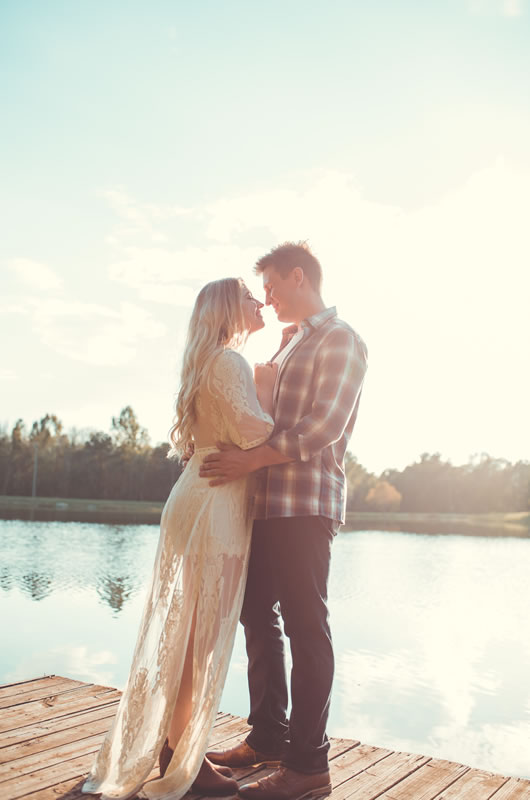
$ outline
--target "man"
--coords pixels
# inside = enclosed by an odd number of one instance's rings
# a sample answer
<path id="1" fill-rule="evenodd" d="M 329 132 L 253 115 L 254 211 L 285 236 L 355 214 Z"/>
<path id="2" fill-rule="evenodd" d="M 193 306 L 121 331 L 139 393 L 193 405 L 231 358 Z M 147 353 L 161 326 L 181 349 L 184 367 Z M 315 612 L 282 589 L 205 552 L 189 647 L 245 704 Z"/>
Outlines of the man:
<path id="1" fill-rule="evenodd" d="M 344 454 L 355 422 L 366 366 L 366 346 L 349 325 L 338 319 L 335 308 L 326 308 L 321 296 L 322 267 L 305 243 L 284 243 L 259 260 L 254 271 L 262 275 L 266 305 L 272 305 L 280 321 L 294 323 L 284 330 L 281 348 L 273 359 L 279 366 L 274 395 L 275 430 L 267 443 L 246 452 L 226 445 L 206 458 L 200 473 L 216 486 L 258 469 L 255 514 L 247 587 L 241 617 L 245 629 L 251 710 L 248 721 L 253 728 L 245 741 L 228 751 L 207 754 L 213 763 L 237 767 L 264 764 L 279 767 L 267 777 L 239 788 L 241 796 L 247 800 L 297 800 L 322 796 L 331 792 L 328 758 L 329 743 L 326 733 L 334 665 L 327 600 L 331 542 L 344 518 L 345 498 Z M 280 609 L 292 656 L 290 720 L 286 716 L 288 697 Z"/>

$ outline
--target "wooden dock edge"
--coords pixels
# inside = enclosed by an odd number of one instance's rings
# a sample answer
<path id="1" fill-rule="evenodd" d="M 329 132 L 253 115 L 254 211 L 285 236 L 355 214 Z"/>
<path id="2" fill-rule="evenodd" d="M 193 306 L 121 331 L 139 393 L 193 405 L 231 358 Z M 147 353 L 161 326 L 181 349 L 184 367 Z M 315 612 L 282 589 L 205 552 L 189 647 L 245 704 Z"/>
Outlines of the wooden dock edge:
<path id="1" fill-rule="evenodd" d="M 116 689 L 52 675 L 0 685 L 0 800 L 16 800 L 29 797 L 39 800 L 87 800 L 91 795 L 81 795 L 80 789 L 115 713 L 121 693 Z M 530 780 L 498 775 L 452 762 L 363 744 L 358 741 L 333 738 L 331 742 L 330 765 L 333 787 L 331 800 L 499 800 L 530 800 Z M 208 745 L 217 748 L 230 747 L 246 735 L 249 729 L 245 721 L 230 714 L 219 712 Z M 234 772 L 240 783 L 265 775 L 270 769 L 239 769 Z M 155 766 L 150 777 L 157 777 L 159 768 Z"/>

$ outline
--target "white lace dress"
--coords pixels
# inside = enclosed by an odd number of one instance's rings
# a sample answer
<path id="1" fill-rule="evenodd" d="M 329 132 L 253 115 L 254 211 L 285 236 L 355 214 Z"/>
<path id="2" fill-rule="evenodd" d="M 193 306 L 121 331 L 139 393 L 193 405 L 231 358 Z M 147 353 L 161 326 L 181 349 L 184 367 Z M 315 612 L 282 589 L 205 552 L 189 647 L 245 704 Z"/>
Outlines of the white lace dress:
<path id="1" fill-rule="evenodd" d="M 82 791 L 86 793 L 102 793 L 105 798 L 128 798 L 141 790 L 141 797 L 178 800 L 189 789 L 201 765 L 224 685 L 244 592 L 252 522 L 249 506 L 249 484 L 247 477 L 220 487 L 210 487 L 198 474 L 201 461 L 217 441 L 231 442 L 246 450 L 267 440 L 273 428 L 272 419 L 259 407 L 250 366 L 240 354 L 232 350 L 224 350 L 216 357 L 200 391 L 194 435 L 196 450 L 171 492 L 162 514 L 159 544 L 129 676 L 115 719 L 103 743 Z M 166 738 L 177 697 L 194 613 L 196 617 L 193 658 L 192 716 L 178 743 L 166 776 L 145 783 Z"/>

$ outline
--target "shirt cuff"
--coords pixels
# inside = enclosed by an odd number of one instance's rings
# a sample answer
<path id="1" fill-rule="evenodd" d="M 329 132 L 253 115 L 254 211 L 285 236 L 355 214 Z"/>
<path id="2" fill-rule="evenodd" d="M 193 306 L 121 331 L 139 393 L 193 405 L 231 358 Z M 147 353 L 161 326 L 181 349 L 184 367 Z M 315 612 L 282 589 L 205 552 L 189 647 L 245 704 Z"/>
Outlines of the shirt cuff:
<path id="1" fill-rule="evenodd" d="M 303 436 L 291 433 L 288 431 L 284 431 L 275 435 L 268 440 L 267 444 L 282 454 L 296 461 L 310 461 L 311 455 L 304 446 L 303 440 Z"/>

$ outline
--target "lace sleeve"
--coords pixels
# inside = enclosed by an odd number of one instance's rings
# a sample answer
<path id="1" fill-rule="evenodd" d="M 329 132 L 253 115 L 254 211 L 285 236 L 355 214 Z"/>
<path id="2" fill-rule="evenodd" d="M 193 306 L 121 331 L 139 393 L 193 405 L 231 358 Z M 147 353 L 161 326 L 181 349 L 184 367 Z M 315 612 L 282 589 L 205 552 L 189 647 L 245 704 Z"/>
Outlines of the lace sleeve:
<path id="1" fill-rule="evenodd" d="M 214 395 L 216 403 L 223 418 L 230 440 L 244 450 L 260 445 L 269 438 L 274 424 L 272 418 L 262 410 L 258 400 L 250 366 L 240 354 L 231 350 L 226 350 L 216 358 L 212 367 L 209 384 L 210 390 Z"/>

